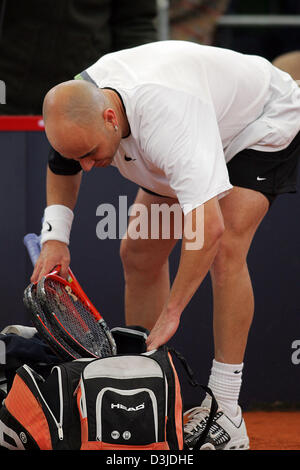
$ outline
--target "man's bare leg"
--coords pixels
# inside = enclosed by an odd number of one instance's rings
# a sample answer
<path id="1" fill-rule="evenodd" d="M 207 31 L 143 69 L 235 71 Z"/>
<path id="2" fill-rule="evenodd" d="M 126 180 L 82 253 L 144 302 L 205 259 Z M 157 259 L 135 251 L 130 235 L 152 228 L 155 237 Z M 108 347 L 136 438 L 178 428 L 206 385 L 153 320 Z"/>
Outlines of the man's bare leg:
<path id="1" fill-rule="evenodd" d="M 229 417 L 238 424 L 242 418 L 238 403 L 242 379 L 243 362 L 248 336 L 254 313 L 254 298 L 252 285 L 247 264 L 247 257 L 250 245 L 257 229 L 269 208 L 269 201 L 261 194 L 251 190 L 235 187 L 229 195 L 220 201 L 221 208 L 225 225 L 225 230 L 218 251 L 211 269 L 213 292 L 214 310 L 213 314 L 215 354 L 208 385 L 214 393 L 220 405 Z"/>
<path id="2" fill-rule="evenodd" d="M 254 312 L 254 299 L 252 286 L 247 265 L 247 256 L 251 242 L 258 227 L 267 212 L 269 205 L 267 198 L 261 194 L 251 190 L 234 187 L 230 194 L 219 201 L 224 220 L 225 228 L 218 251 L 210 270 L 213 289 L 214 313 L 214 333 L 215 353 L 208 384 L 218 402 L 220 412 L 216 416 L 213 431 L 201 449 L 249 449 L 249 440 L 246 428 L 238 402 L 242 380 L 243 360 L 249 332 Z M 191 409 L 188 413 L 189 421 L 185 427 L 185 437 L 186 445 L 197 446 L 199 434 L 197 430 L 205 425 L 210 406 L 210 397 L 207 396 L 200 407 Z"/>
<path id="3" fill-rule="evenodd" d="M 228 196 L 220 200 L 220 204 L 225 224 L 225 230 L 220 245 L 219 250 L 211 269 L 211 275 L 213 288 L 214 314 L 215 359 L 220 362 L 237 364 L 243 361 L 248 335 L 254 312 L 254 300 L 253 291 L 247 264 L 247 256 L 253 238 L 258 227 L 268 210 L 269 206 L 268 200 L 260 193 L 247 189 L 235 187 Z"/>

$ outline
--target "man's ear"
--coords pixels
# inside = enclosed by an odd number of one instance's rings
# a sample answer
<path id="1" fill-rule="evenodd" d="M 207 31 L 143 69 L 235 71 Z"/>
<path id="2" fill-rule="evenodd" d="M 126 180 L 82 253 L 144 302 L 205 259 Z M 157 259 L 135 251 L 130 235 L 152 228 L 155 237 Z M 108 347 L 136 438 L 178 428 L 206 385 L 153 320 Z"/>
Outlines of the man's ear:
<path id="1" fill-rule="evenodd" d="M 106 108 L 103 113 L 103 117 L 105 125 L 112 126 L 113 126 L 113 128 L 118 125 L 117 118 L 115 111 L 111 108 Z"/>

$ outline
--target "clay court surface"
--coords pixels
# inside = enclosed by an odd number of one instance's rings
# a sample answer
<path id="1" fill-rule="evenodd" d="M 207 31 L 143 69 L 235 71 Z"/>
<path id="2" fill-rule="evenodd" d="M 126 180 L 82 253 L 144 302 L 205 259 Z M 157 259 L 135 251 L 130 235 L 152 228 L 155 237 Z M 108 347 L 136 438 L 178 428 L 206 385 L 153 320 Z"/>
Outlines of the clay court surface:
<path id="1" fill-rule="evenodd" d="M 248 434 L 250 441 L 250 450 L 300 450 L 300 410 L 298 411 L 289 411 L 285 412 L 279 411 L 257 411 L 245 412 L 243 413 L 247 428 Z"/>

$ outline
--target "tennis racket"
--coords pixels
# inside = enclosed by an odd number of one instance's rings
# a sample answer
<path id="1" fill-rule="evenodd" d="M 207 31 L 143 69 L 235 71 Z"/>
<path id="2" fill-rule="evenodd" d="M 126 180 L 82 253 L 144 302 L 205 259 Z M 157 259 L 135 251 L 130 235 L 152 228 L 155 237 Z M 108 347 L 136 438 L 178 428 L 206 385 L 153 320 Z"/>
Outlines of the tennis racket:
<path id="1" fill-rule="evenodd" d="M 66 280 L 59 275 L 61 266 L 57 266 L 53 271 L 42 278 L 37 285 L 36 296 L 46 316 L 59 332 L 60 336 L 67 343 L 78 353 L 85 357 L 104 357 L 116 354 L 116 345 L 111 333 L 103 318 L 88 298 L 70 268 L 68 270 L 68 279 Z M 39 237 L 34 234 L 28 234 L 24 239 L 24 243 L 33 262 L 35 263 L 40 251 Z"/>
<path id="2" fill-rule="evenodd" d="M 62 338 L 59 338 L 58 332 L 46 316 L 41 305 L 38 301 L 36 295 L 36 284 L 31 283 L 24 291 L 23 301 L 26 308 L 30 315 L 32 323 L 38 332 L 58 357 L 64 361 L 73 360 L 81 357 L 78 353 L 71 348 Z M 40 252 L 39 238 L 36 234 L 27 234 L 24 238 L 24 243 L 27 249 L 33 265 L 34 266 Z"/>
<path id="3" fill-rule="evenodd" d="M 54 347 L 56 353 L 60 353 L 60 356 L 65 357 L 65 349 L 71 353 L 71 358 L 88 357 L 98 357 L 94 354 L 93 354 L 87 350 L 77 341 L 73 337 L 66 329 L 62 327 L 60 323 L 56 321 L 56 316 L 52 314 L 48 314 L 44 307 L 38 299 L 37 295 L 37 284 L 28 286 L 28 291 L 25 291 L 24 302 L 32 316 L 33 323 L 35 324 L 37 329 L 44 337 L 46 341 Z M 40 237 L 33 233 L 29 233 L 24 238 L 24 242 L 33 265 L 34 266 L 40 254 Z M 63 351 L 58 350 L 60 345 L 63 347 Z M 36 317 L 37 311 L 38 313 L 38 317 Z M 75 348 L 71 347 L 75 344 Z"/>

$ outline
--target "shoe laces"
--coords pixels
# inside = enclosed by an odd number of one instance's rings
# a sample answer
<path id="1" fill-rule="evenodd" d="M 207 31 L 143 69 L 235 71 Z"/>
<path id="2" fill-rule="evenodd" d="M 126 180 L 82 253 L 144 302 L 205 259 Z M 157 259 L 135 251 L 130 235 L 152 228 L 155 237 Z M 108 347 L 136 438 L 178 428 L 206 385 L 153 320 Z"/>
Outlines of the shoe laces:
<path id="1" fill-rule="evenodd" d="M 189 421 L 185 424 L 184 428 L 184 432 L 187 434 L 193 434 L 194 431 L 199 427 L 201 422 L 206 421 L 210 412 L 209 408 L 203 407 L 195 407 L 185 413 L 188 417 Z"/>

